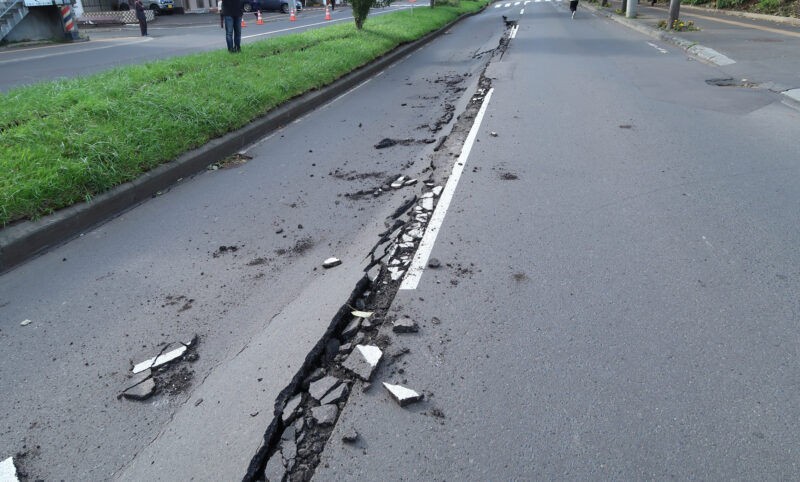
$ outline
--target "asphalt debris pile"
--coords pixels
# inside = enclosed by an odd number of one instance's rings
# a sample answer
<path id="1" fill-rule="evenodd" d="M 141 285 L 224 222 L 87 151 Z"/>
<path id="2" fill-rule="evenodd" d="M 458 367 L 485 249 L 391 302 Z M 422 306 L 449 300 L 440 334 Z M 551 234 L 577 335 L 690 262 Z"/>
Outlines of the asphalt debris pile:
<path id="1" fill-rule="evenodd" d="M 242 153 L 238 153 L 227 157 L 217 162 L 210 165 L 205 169 L 212 171 L 222 169 L 230 169 L 239 167 L 243 165 L 253 158 Z"/>
<path id="2" fill-rule="evenodd" d="M 123 398 L 131 400 L 146 400 L 160 391 L 173 395 L 183 392 L 191 383 L 194 374 L 184 366 L 177 367 L 183 362 L 195 362 L 198 358 L 196 351 L 198 336 L 194 335 L 190 341 L 165 344 L 157 355 L 134 365 L 131 370 L 132 376 L 122 385 L 118 398 Z"/>

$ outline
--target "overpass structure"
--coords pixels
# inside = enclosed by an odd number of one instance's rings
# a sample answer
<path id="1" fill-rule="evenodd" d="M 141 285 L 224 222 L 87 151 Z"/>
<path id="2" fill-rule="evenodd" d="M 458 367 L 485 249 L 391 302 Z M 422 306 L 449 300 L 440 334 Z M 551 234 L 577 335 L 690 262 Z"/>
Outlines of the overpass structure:
<path id="1" fill-rule="evenodd" d="M 14 42 L 58 38 L 64 38 L 68 40 L 75 40 L 79 39 L 76 14 L 69 0 L 0 0 L 0 44 Z"/>

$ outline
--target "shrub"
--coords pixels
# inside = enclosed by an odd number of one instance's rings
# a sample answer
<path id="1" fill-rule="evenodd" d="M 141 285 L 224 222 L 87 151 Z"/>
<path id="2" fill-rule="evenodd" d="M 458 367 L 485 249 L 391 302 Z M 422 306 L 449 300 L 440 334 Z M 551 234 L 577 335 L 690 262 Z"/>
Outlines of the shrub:
<path id="1" fill-rule="evenodd" d="M 765 12 L 773 12 L 777 10 L 781 4 L 780 0 L 761 0 L 758 6 L 758 10 Z"/>

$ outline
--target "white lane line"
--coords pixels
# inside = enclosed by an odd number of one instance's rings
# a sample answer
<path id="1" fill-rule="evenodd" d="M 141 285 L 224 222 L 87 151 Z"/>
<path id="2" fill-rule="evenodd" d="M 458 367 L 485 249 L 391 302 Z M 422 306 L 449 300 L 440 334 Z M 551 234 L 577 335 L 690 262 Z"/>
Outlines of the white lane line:
<path id="1" fill-rule="evenodd" d="M 507 3 L 506 2 L 505 7 L 510 7 L 511 5 L 511 3 Z"/>
<path id="2" fill-rule="evenodd" d="M 523 7 L 520 11 L 520 15 L 523 15 L 525 10 Z"/>
<path id="3" fill-rule="evenodd" d="M 135 40 L 127 42 L 121 42 L 117 44 L 94 47 L 78 50 L 78 49 L 66 51 L 61 49 L 60 51 L 46 54 L 23 57 L 5 60 L 0 60 L 0 65 L 17 62 L 31 60 L 35 60 L 58 56 L 83 53 L 93 51 L 118 47 L 146 42 L 153 41 L 153 37 L 147 37 L 143 38 L 138 38 Z M 14 51 L 9 51 L 10 53 Z"/>
<path id="4" fill-rule="evenodd" d="M 515 6 L 521 5 L 519 4 L 522 2 L 518 1 L 514 3 L 514 7 Z"/>
<path id="5" fill-rule="evenodd" d="M 531 3 L 531 0 L 526 0 L 524 3 L 524 5 L 529 5 L 527 4 Z"/>
<path id="6" fill-rule="evenodd" d="M 668 53 L 668 51 L 660 47 L 653 43 L 649 42 L 647 42 L 650 46 L 656 49 L 661 53 L 664 54 Z"/>
<path id="7" fill-rule="evenodd" d="M 498 4 L 493 8 L 500 8 L 502 5 L 503 4 Z"/>
<path id="8" fill-rule="evenodd" d="M 516 36 L 519 27 L 520 26 L 516 25 L 512 28 L 512 30 L 510 34 L 510 39 L 514 39 Z"/>
<path id="9" fill-rule="evenodd" d="M 451 174 L 442 192 L 439 200 L 410 266 L 400 286 L 399 290 L 413 290 L 417 288 L 419 282 L 425 266 L 427 263 L 437 236 L 442 224 L 476 138 L 494 89 L 490 88 L 485 97 L 466 140 L 463 148 L 454 166 Z"/>

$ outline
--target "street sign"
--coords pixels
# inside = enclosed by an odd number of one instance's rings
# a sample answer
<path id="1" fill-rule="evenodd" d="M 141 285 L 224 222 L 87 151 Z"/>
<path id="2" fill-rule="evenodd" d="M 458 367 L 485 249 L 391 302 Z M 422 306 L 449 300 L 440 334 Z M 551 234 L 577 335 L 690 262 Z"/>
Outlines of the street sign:
<path id="1" fill-rule="evenodd" d="M 53 0 L 24 0 L 24 5 L 27 7 L 48 6 L 50 6 L 54 5 Z"/>

